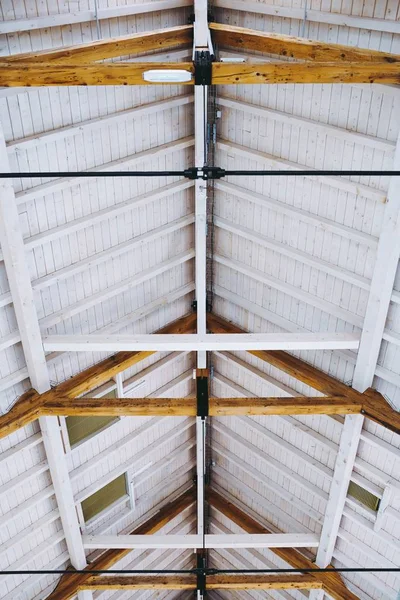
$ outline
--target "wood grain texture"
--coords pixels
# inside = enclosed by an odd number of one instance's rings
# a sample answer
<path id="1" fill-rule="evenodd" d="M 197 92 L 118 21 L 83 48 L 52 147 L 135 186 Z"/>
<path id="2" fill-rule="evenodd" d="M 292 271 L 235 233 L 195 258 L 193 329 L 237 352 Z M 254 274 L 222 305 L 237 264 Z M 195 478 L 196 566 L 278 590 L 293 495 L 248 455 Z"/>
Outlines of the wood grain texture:
<path id="1" fill-rule="evenodd" d="M 130 532 L 133 535 L 152 534 L 157 532 L 189 506 L 195 502 L 196 496 L 194 488 L 191 488 L 177 499 L 167 504 L 154 516 L 139 527 Z M 83 589 L 85 585 L 94 578 L 90 573 L 85 574 L 78 573 L 76 574 L 66 575 L 62 576 L 56 589 L 49 595 L 47 600 L 68 600 L 74 597 L 80 589 Z M 131 552 L 131 550 L 121 549 L 109 550 L 105 552 L 88 566 L 88 570 L 103 570 L 110 569 L 117 562 Z"/>
<path id="2" fill-rule="evenodd" d="M 245 51 L 256 51 L 304 60 L 326 62 L 342 62 L 387 63 L 400 63 L 400 55 L 391 54 L 379 51 L 337 44 L 326 43 L 319 41 L 280 34 L 261 31 L 218 23 L 210 23 L 213 41 L 220 46 L 230 46 Z"/>
<path id="3" fill-rule="evenodd" d="M 249 353 L 283 371 L 292 377 L 328 396 L 347 396 L 352 390 L 348 386 L 299 359 L 283 351 L 250 351 Z M 207 318 L 207 323 L 210 330 L 214 333 L 242 333 L 245 331 L 234 324 L 227 321 L 221 317 L 209 314 Z"/>
<path id="4" fill-rule="evenodd" d="M 192 398 L 117 398 L 113 399 L 105 398 L 88 398 L 76 399 L 64 397 L 59 397 L 44 403 L 40 409 L 40 414 L 50 416 L 196 416 L 196 400 Z M 360 413 L 363 405 L 347 398 L 330 396 L 322 398 L 303 397 L 289 398 L 274 397 L 264 398 L 218 398 L 210 397 L 209 402 L 209 416 L 261 415 L 354 414 Z"/>
<path id="5" fill-rule="evenodd" d="M 121 352 L 114 355 L 89 368 L 41 395 L 37 394 L 34 390 L 30 390 L 20 398 L 9 412 L 0 417 L 0 439 L 7 436 L 36 419 L 41 415 L 60 414 L 55 412 L 48 412 L 43 408 L 48 403 L 57 402 L 58 397 L 75 398 L 107 382 L 118 373 L 125 370 L 155 353 L 147 351 L 145 352 Z M 159 330 L 158 333 L 179 333 L 195 331 L 196 325 L 196 315 L 192 313 L 175 321 Z"/>
<path id="6" fill-rule="evenodd" d="M 250 589 L 271 590 L 290 589 L 321 589 L 323 584 L 315 578 L 308 576 L 294 576 L 236 575 L 208 575 L 207 580 L 207 589 L 243 590 Z M 191 575 L 177 576 L 172 575 L 168 576 L 105 576 L 93 577 L 78 589 L 85 590 L 134 590 L 145 589 L 168 590 L 196 590 L 196 577 Z"/>
<path id="7" fill-rule="evenodd" d="M 363 405 L 363 410 L 366 417 L 382 425 L 395 433 L 400 434 L 400 413 L 393 409 L 379 392 L 371 388 L 370 388 L 364 392 L 363 397 L 364 404 Z"/>
<path id="8" fill-rule="evenodd" d="M 168 575 L 170 576 L 104 576 L 94 577 L 78 588 L 81 590 L 137 590 L 144 589 L 167 590 L 196 590 L 196 577 L 191 575 L 179 576 Z"/>
<path id="9" fill-rule="evenodd" d="M 315 84 L 332 83 L 377 83 L 396 84 L 400 83 L 400 67 L 398 63 L 336 63 L 330 62 L 322 63 L 288 63 L 282 62 L 276 63 L 244 64 L 233 64 L 214 62 L 212 66 L 212 85 L 235 84 L 260 84 L 311 83 Z"/>
<path id="10" fill-rule="evenodd" d="M 193 35 L 193 25 L 181 25 L 173 27 L 119 37 L 103 39 L 82 44 L 34 52 L 13 55 L 9 57 L 2 57 L 2 61 L 9 63 L 31 63 L 44 61 L 48 62 L 52 61 L 61 64 L 73 63 L 78 64 L 106 59 L 114 57 L 140 53 L 155 50 L 162 50 L 173 47 L 192 44 Z"/>
<path id="11" fill-rule="evenodd" d="M 322 398 L 317 397 L 273 398 L 210 398 L 210 403 L 209 410 L 210 416 L 240 416 L 247 415 L 251 416 L 272 415 L 300 415 L 323 414 L 355 414 L 360 413 L 362 406 L 361 402 L 356 402 L 350 399 L 339 397 L 330 396 Z"/>
<path id="12" fill-rule="evenodd" d="M 267 529 L 251 517 L 238 508 L 231 502 L 224 498 L 214 490 L 210 489 L 207 493 L 207 502 L 242 529 L 248 533 L 272 533 Z M 313 573 L 308 576 L 321 583 L 324 590 L 336 600 L 359 600 L 359 598 L 349 590 L 345 586 L 339 574 L 335 573 Z M 315 564 L 310 561 L 295 549 L 287 548 L 275 548 L 270 550 L 295 569 L 316 569 Z"/>
<path id="13" fill-rule="evenodd" d="M 363 394 L 310 365 L 283 351 L 249 351 L 249 353 L 281 370 L 296 379 L 328 396 L 338 396 L 347 398 L 350 404 L 354 403 L 354 407 L 361 404 L 361 409 L 367 417 L 396 433 L 400 434 L 400 413 L 395 410 L 388 404 L 380 393 L 375 390 L 370 389 Z M 209 330 L 215 333 L 244 333 L 241 328 L 215 315 L 208 314 L 207 323 Z"/>
<path id="14" fill-rule="evenodd" d="M 259 590 L 277 590 L 300 589 L 308 590 L 311 589 L 322 589 L 322 583 L 316 580 L 316 578 L 309 576 L 293 576 L 289 575 L 285 576 L 259 575 L 212 575 L 207 577 L 207 589 L 248 590 L 254 589 Z"/>
<path id="15" fill-rule="evenodd" d="M 148 83 L 143 78 L 143 72 L 151 70 L 183 70 L 194 73 L 193 63 L 121 63 L 58 64 L 54 62 L 28 63 L 8 63 L 0 62 L 0 86 L 9 87 L 76 86 L 111 85 L 115 86 L 124 85 L 165 85 L 165 83 Z M 194 85 L 193 81 L 181 83 L 178 85 Z"/>

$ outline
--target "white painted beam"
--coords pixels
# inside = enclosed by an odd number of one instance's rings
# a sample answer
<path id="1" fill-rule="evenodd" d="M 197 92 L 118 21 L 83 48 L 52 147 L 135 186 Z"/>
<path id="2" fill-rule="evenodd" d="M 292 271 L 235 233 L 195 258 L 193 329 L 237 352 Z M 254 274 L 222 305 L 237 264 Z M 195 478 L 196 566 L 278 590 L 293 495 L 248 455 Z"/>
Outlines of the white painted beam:
<path id="1" fill-rule="evenodd" d="M 375 264 L 357 359 L 352 385 L 356 389 L 361 392 L 372 386 L 385 327 L 386 320 L 400 257 L 400 198 L 399 177 L 391 177 L 388 193 L 388 201 L 385 206 L 382 228 L 380 234 Z M 400 170 L 400 136 L 397 143 L 393 166 L 394 170 Z"/>
<path id="2" fill-rule="evenodd" d="M 254 116 L 287 124 L 303 129 L 309 130 L 314 132 L 317 131 L 322 134 L 337 139 L 369 147 L 386 152 L 394 152 L 396 144 L 391 141 L 365 134 L 352 131 L 347 129 L 322 122 L 302 117 L 274 109 L 229 98 L 218 96 L 218 106 L 238 111 L 242 111 Z"/>
<path id="3" fill-rule="evenodd" d="M 194 145 L 194 139 L 191 137 L 186 137 L 135 154 L 88 169 L 87 172 L 94 173 L 101 171 L 105 171 L 110 172 L 123 169 L 134 168 L 146 161 L 151 161 L 160 157 L 164 158 L 168 154 L 190 148 Z M 45 197 L 50 194 L 64 190 L 91 180 L 93 176 L 87 178 L 70 176 L 56 179 L 23 190 L 15 194 L 17 204 L 23 206 L 19 206 L 19 212 L 25 212 L 25 207 L 26 202 L 39 198 Z M 125 203 L 121 203 L 115 207 L 122 207 Z M 186 181 L 182 183 L 188 183 L 193 185 L 193 182 Z"/>
<path id="4" fill-rule="evenodd" d="M 214 216 L 214 225 L 223 230 L 246 239 L 265 248 L 283 255 L 314 268 L 334 277 L 366 290 L 370 289 L 370 281 L 366 278 L 341 267 L 328 262 L 301 250 L 293 246 L 288 245 L 262 235 L 238 223 L 232 222 L 218 216 Z"/>
<path id="5" fill-rule="evenodd" d="M 361 392 L 372 386 L 391 298 L 400 255 L 400 195 L 397 178 L 392 177 L 390 182 L 383 223 L 379 241 L 377 255 L 368 302 L 352 386 Z M 364 420 L 362 415 L 346 416 L 340 444 L 324 523 L 321 534 L 321 542 L 317 553 L 316 564 L 320 567 L 326 567 L 330 562 L 334 553 L 350 480 L 351 480 Z M 397 143 L 393 169 L 400 169 L 400 137 Z"/>
<path id="6" fill-rule="evenodd" d="M 203 536 L 196 534 L 194 535 L 99 535 L 83 536 L 84 547 L 88 549 L 102 548 L 100 549 L 144 549 L 159 548 L 163 549 L 180 548 L 203 548 Z M 317 548 L 319 541 L 315 534 L 304 534 L 234 534 L 228 535 L 208 534 L 204 536 L 205 542 L 205 547 L 209 549 L 218 548 Z"/>
<path id="7" fill-rule="evenodd" d="M 287 333 L 273 334 L 269 333 L 263 334 L 154 334 L 134 335 L 53 335 L 43 337 L 45 351 L 56 350 L 85 352 L 89 351 L 102 352 L 150 350 L 155 351 L 216 351 L 225 350 L 229 351 L 254 350 L 316 350 L 345 348 L 354 349 L 358 348 L 359 336 L 355 334 L 339 333 L 328 333 L 293 334 Z"/>
<path id="8" fill-rule="evenodd" d="M 268 287 L 273 288 L 289 296 L 314 307 L 324 312 L 348 323 L 360 329 L 363 327 L 363 318 L 346 309 L 340 307 L 335 304 L 304 290 L 301 288 L 285 282 L 280 279 L 269 274 L 254 268 L 240 261 L 226 257 L 220 254 L 215 254 L 214 259 L 215 263 L 220 264 L 255 280 Z"/>
<path id="9" fill-rule="evenodd" d="M 129 313 L 124 317 L 98 330 L 107 333 L 118 331 L 125 327 L 134 323 L 144 317 L 162 308 L 166 305 L 182 298 L 187 294 L 191 294 L 194 290 L 194 283 L 190 283 L 175 290 Z M 0 380 L 0 391 L 3 391 L 28 378 L 28 373 L 25 367 Z M 52 353 L 46 356 L 47 365 L 61 358 L 63 353 Z"/>
<path id="10" fill-rule="evenodd" d="M 50 389 L 50 383 L 33 296 L 29 273 L 25 257 L 23 242 L 13 187 L 10 180 L 2 179 L 0 186 L 0 239 L 8 278 L 28 371 L 33 386 L 41 393 Z M 87 564 L 73 498 L 72 489 L 57 417 L 41 417 L 39 422 L 64 534 L 72 565 L 78 569 L 84 568 Z M 10 171 L 3 131 L 0 130 L 0 163 L 2 171 Z"/>
<path id="11" fill-rule="evenodd" d="M 194 100 L 193 95 L 182 95 L 177 97 L 149 103 L 92 119 L 79 122 L 52 130 L 11 141 L 7 143 L 7 149 L 8 153 L 25 151 L 35 147 L 43 147 L 50 143 L 54 142 L 78 135 L 85 134 L 106 127 L 119 125 L 128 121 L 133 121 L 142 117 L 168 110 L 192 104 Z"/>
<path id="12" fill-rule="evenodd" d="M 310 172 L 309 175 L 304 176 L 336 189 L 382 203 L 386 202 L 387 193 L 364 184 L 338 176 L 325 176 L 313 175 L 314 168 L 277 157 L 273 155 L 253 149 L 225 140 L 222 140 L 217 143 L 217 149 L 239 158 L 243 158 L 263 164 L 272 170 L 276 169 L 291 170 L 295 172 L 301 170 L 306 170 Z"/>
<path id="13" fill-rule="evenodd" d="M 320 543 L 315 561 L 318 567 L 323 568 L 327 567 L 331 562 L 343 513 L 345 502 L 358 447 L 364 419 L 361 415 L 347 415 L 343 428 L 337 457 L 326 510 L 324 522 L 321 533 Z"/>
<path id="14" fill-rule="evenodd" d="M 32 387 L 40 393 L 47 391 L 50 385 L 44 353 L 42 349 L 41 335 L 33 295 L 28 267 L 25 257 L 24 247 L 19 218 L 11 179 L 1 179 L 0 184 L 0 240 L 11 294 L 16 318 L 19 330 L 17 337 L 21 340 Z M 3 131 L 0 129 L 0 159 L 1 171 L 5 172 L 10 171 L 10 166 Z"/>
<path id="15" fill-rule="evenodd" d="M 326 12 L 307 8 L 307 21 L 323 23 L 333 26 L 339 26 L 364 29 L 375 31 L 380 31 L 390 33 L 400 33 L 400 23 L 395 20 L 372 18 L 333 12 Z M 262 2 L 235 0 L 215 0 L 215 7 L 224 8 L 240 11 L 298 20 L 304 21 L 304 8 L 299 8 L 279 5 Z"/>
<path id="16" fill-rule="evenodd" d="M 49 287 L 77 274 L 101 264 L 109 260 L 122 255 L 135 249 L 141 247 L 163 235 L 169 235 L 194 223 L 194 215 L 187 215 L 164 225 L 150 230 L 147 232 L 100 252 L 32 281 L 32 287 L 35 292 Z M 86 227 L 92 227 L 95 222 L 100 222 L 107 218 L 106 214 L 92 213 L 91 218 L 76 224 L 73 220 L 70 223 L 70 228 L 60 230 L 57 228 L 49 230 L 50 241 Z M 47 244 L 45 236 L 40 243 L 37 239 L 30 243 L 29 238 L 25 241 L 25 248 L 28 250 L 38 245 Z M 11 294 L 4 293 L 0 298 L 0 307 L 5 306 L 12 303 Z M 110 216 L 108 218 L 112 218 L 115 207 L 112 207 Z M 144 205 L 153 201 L 149 196 Z M 175 189 L 179 192 L 179 187 Z"/>
<path id="17" fill-rule="evenodd" d="M 216 190 L 219 190 L 231 196 L 248 201 L 264 208 L 272 210 L 285 215 L 297 221 L 308 223 L 319 228 L 336 234 L 346 239 L 354 241 L 371 248 L 376 248 L 378 243 L 378 239 L 371 235 L 346 226 L 332 220 L 310 212 L 292 206 L 286 203 L 246 189 L 218 179 L 214 184 Z M 400 304 L 400 293 L 398 300 Z"/>
<path id="18" fill-rule="evenodd" d="M 96 21 L 96 12 L 92 10 L 75 11 L 37 17 L 4 21 L 0 24 L 0 34 L 13 33 L 46 28 L 68 26 L 72 24 L 79 23 L 92 22 Z M 128 16 L 145 14 L 152 12 L 177 9 L 192 6 L 192 0 L 153 0 L 149 2 L 140 3 L 117 7 L 98 8 L 97 17 L 100 21 L 107 19 L 115 19 Z"/>

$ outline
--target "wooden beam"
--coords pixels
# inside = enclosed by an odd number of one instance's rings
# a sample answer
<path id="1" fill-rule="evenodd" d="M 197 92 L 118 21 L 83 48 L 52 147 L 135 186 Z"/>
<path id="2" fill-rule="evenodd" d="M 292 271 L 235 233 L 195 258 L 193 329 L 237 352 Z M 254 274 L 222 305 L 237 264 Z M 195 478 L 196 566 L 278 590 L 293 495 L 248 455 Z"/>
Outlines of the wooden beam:
<path id="1" fill-rule="evenodd" d="M 231 502 L 213 490 L 208 490 L 207 499 L 210 505 L 220 512 L 245 531 L 249 533 L 268 533 L 268 530 L 238 508 Z M 341 579 L 339 574 L 335 573 L 311 573 L 310 578 L 315 580 L 322 584 L 323 589 L 335 600 L 360 600 L 357 596 L 348 590 Z M 276 548 L 270 550 L 295 569 L 315 569 L 316 565 L 302 555 L 299 551 L 291 548 Z"/>
<path id="2" fill-rule="evenodd" d="M 398 84 L 400 80 L 400 69 L 398 63 L 294 63 L 232 64 L 216 62 L 212 64 L 212 85 L 237 84 L 316 83 L 375 83 Z M 12 63 L 0 62 L 0 85 L 5 87 L 115 85 L 165 85 L 165 83 L 150 83 L 143 80 L 143 72 L 151 70 L 184 70 L 194 74 L 193 63 L 184 62 L 180 63 L 120 63 L 61 64 L 55 63 Z M 194 79 L 178 85 L 194 85 Z"/>
<path id="3" fill-rule="evenodd" d="M 396 84 L 400 83 L 400 68 L 398 63 L 332 63 L 299 63 L 287 62 L 256 64 L 232 64 L 217 62 L 212 64 L 212 85 L 237 84 L 261 84 L 312 83 L 316 84 L 331 83 L 377 83 Z M 0 66 L 0 84 L 5 85 L 1 80 L 4 76 Z"/>
<path id="4" fill-rule="evenodd" d="M 393 409 L 379 392 L 371 388 L 364 392 L 363 397 L 364 402 L 363 406 L 364 416 L 387 428 L 395 433 L 400 434 L 400 412 Z"/>
<path id="5" fill-rule="evenodd" d="M 362 394 L 314 367 L 283 351 L 249 351 L 249 353 L 279 369 L 296 379 L 329 397 L 342 396 L 353 402 L 362 404 L 362 414 L 394 432 L 400 435 L 400 413 L 395 410 L 388 404 L 380 393 L 375 390 L 368 390 Z M 237 326 L 216 315 L 207 314 L 207 324 L 209 331 L 217 333 L 241 333 L 245 331 Z"/>
<path id="6" fill-rule="evenodd" d="M 118 373 L 131 367 L 154 353 L 150 351 L 143 352 L 121 352 L 114 355 L 89 368 L 41 395 L 37 394 L 32 390 L 24 394 L 7 414 L 0 416 L 0 439 L 9 435 L 20 428 L 35 420 L 41 414 L 46 414 L 43 410 L 45 403 L 56 401 L 58 397 L 75 398 L 107 382 Z M 181 333 L 195 330 L 196 324 L 196 314 L 192 313 L 162 328 L 158 333 Z"/>
<path id="7" fill-rule="evenodd" d="M 77 45 L 13 55 L 8 57 L 2 57 L 5 63 L 40 63 L 56 62 L 60 64 L 72 64 L 77 65 L 119 56 L 123 56 L 155 50 L 162 50 L 173 47 L 191 44 L 193 37 L 193 25 L 182 25 L 173 27 L 112 38 L 108 38 Z"/>
<path id="8" fill-rule="evenodd" d="M 196 398 L 137 398 L 121 397 L 113 399 L 105 398 L 91 398 L 73 399 L 66 397 L 58 397 L 41 404 L 38 410 L 41 415 L 76 416 L 196 416 Z M 209 416 L 277 415 L 340 414 L 358 414 L 364 406 L 359 402 L 339 396 L 328 397 L 260 398 L 218 398 L 210 397 L 209 402 Z"/>
<path id="9" fill-rule="evenodd" d="M 400 55 L 373 50 L 337 44 L 333 44 L 320 41 L 280 34 L 254 30 L 246 28 L 217 23 L 210 23 L 210 28 L 214 42 L 220 46 L 229 46 L 246 51 L 250 50 L 310 61 L 329 62 L 345 62 L 384 63 L 388 64 L 400 62 Z"/>
<path id="10" fill-rule="evenodd" d="M 306 590 L 313 589 L 321 589 L 323 584 L 314 578 L 309 576 L 297 576 L 285 575 L 281 576 L 265 575 L 212 575 L 207 577 L 207 589 L 246 590 L 246 589 L 267 590 L 279 590 L 302 589 Z"/>
<path id="11" fill-rule="evenodd" d="M 306 590 L 322 588 L 322 583 L 309 576 L 299 576 L 285 575 L 281 576 L 259 575 L 208 575 L 207 580 L 207 589 L 243 590 L 250 589 L 269 590 L 302 589 Z M 102 576 L 94 577 L 80 588 L 90 590 L 136 590 L 145 589 L 168 590 L 196 590 L 196 577 L 192 575 L 176 576 L 170 576 Z"/>
<path id="12" fill-rule="evenodd" d="M 192 575 L 176 576 L 171 575 L 169 576 L 103 576 L 93 577 L 79 588 L 87 590 L 139 590 L 143 589 L 164 590 L 196 590 L 196 577 Z"/>
<path id="13" fill-rule="evenodd" d="M 250 351 L 249 353 L 283 371 L 292 377 L 313 388 L 326 395 L 333 396 L 347 396 L 352 390 L 348 386 L 295 357 L 282 351 Z M 237 326 L 216 315 L 207 314 L 207 324 L 210 331 L 214 333 L 242 333 L 245 331 Z"/>
<path id="14" fill-rule="evenodd" d="M 125 63 L 121 62 L 113 63 L 64 64 L 52 63 L 10 63 L 0 62 L 0 86 L 9 87 L 73 86 L 102 85 L 165 85 L 165 83 L 149 83 L 143 79 L 143 73 L 150 70 L 183 70 L 193 73 L 195 68 L 192 63 L 183 62 L 179 63 L 152 63 L 148 62 L 142 63 Z M 178 85 L 194 85 L 194 80 L 182 83 Z"/>
<path id="15" fill-rule="evenodd" d="M 164 527 L 170 521 L 195 502 L 195 489 L 191 488 L 177 499 L 167 504 L 161 509 L 150 519 L 136 529 L 131 532 L 134 535 L 154 534 Z M 48 596 L 47 600 L 69 600 L 74 597 L 80 589 L 84 589 L 85 585 L 91 581 L 93 577 L 90 573 L 79 574 L 63 575 L 56 589 Z M 130 550 L 122 549 L 117 549 L 113 550 L 108 550 L 90 564 L 88 570 L 105 570 L 110 568 L 116 563 L 129 554 Z"/>

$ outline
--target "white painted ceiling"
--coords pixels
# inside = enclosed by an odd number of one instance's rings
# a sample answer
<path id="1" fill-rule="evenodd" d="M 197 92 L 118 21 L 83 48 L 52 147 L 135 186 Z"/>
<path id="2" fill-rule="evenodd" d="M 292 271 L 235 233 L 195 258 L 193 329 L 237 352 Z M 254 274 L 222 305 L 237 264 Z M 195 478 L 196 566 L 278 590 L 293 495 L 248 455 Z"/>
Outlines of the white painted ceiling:
<path id="1" fill-rule="evenodd" d="M 194 185 L 177 179 L 15 180 L 14 184 L 41 333 L 152 332 L 189 312 L 194 295 Z M 389 182 L 388 177 L 338 178 L 322 181 L 315 178 L 236 178 L 215 183 L 214 312 L 252 332 L 363 331 L 373 298 L 371 287 L 383 228 Z M 135 168 L 180 169 L 192 165 L 194 140 L 193 95 L 180 86 L 0 89 L 0 123 L 7 145 L 9 166 L 13 171 Z M 222 86 L 216 91 L 220 115 L 215 164 L 225 168 L 392 169 L 400 127 L 400 89 L 387 85 L 298 85 Z M 321 532 L 343 421 L 340 417 L 315 416 L 212 419 L 211 432 L 212 486 L 279 532 Z M 194 421 L 182 418 L 125 418 L 66 454 L 76 502 L 128 463 L 131 474 L 150 464 L 135 483 L 137 495 L 134 511 L 126 500 L 93 526 L 91 532 L 121 533 L 190 485 L 195 474 Z M 33 424 L 0 441 L 0 568 L 5 569 L 63 568 L 69 561 L 38 423 Z M 98 24 L 93 0 L 51 2 L 2 0 L 0 7 L 0 54 L 5 55 L 82 42 L 186 23 L 192 9 L 189 2 L 174 0 L 143 2 L 98 0 Z M 213 10 L 216 21 L 400 54 L 400 4 L 399 0 L 331 1 L 305 1 L 255 2 L 216 0 Z M 332 561 L 336 566 L 400 566 L 400 495 L 393 496 L 380 531 L 373 531 L 375 515 L 348 497 Z M 213 353 L 213 394 L 235 396 L 315 395 L 314 391 L 246 353 Z M 400 437 L 366 420 L 351 479 L 381 497 L 388 482 L 400 487 Z M 0 267 L 0 411 L 6 412 L 30 384 L 3 262 Z M 400 270 L 393 285 L 377 292 L 392 295 L 383 336 L 372 330 L 373 343 L 380 348 L 377 364 L 372 365 L 373 386 L 400 410 Z M 193 393 L 192 369 L 196 358 L 189 354 L 157 355 L 124 372 L 124 381 L 146 381 L 135 395 L 185 396 Z M 348 574 L 345 582 L 363 600 L 395 600 L 400 586 L 399 576 L 384 574 Z M 50 592 L 58 578 L 40 575 L 7 577 L 0 589 L 0 600 L 40 600 Z M 351 351 L 301 352 L 297 355 L 347 384 L 353 380 L 358 355 Z M 183 568 L 194 565 L 192 552 L 133 551 L 120 568 Z M 56 384 L 103 359 L 103 353 L 53 353 L 46 357 L 52 383 Z M 284 564 L 269 551 L 211 551 L 211 565 L 234 568 Z M 194 507 L 174 520 L 167 532 L 191 533 L 196 528 Z M 303 598 L 307 595 L 301 592 L 229 593 L 231 598 Z M 222 514 L 210 510 L 210 532 L 237 531 Z M 154 598 L 154 592 L 97 592 L 93 598 Z M 167 53 L 172 61 L 190 57 L 191 50 Z M 221 56 L 237 55 L 221 48 Z"/>

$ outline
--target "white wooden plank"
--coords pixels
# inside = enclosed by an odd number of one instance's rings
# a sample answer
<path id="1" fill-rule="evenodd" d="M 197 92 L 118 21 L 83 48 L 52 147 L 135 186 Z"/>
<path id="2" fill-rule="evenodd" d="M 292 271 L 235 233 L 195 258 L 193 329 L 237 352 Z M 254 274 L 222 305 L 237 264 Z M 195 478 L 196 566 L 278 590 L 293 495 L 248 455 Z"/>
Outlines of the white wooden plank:
<path id="1" fill-rule="evenodd" d="M 154 535 L 120 535 L 116 536 L 106 535 L 83 536 L 84 547 L 88 549 L 103 548 L 110 549 L 123 548 L 136 549 L 161 548 L 165 549 L 178 548 L 203 548 L 203 536 L 197 534 L 187 535 Z M 205 548 L 278 548 L 291 547 L 310 548 L 317 547 L 319 542 L 318 537 L 313 534 L 233 534 L 227 535 L 205 534 Z"/>
<path id="2" fill-rule="evenodd" d="M 80 335 L 73 336 L 67 335 L 53 335 L 43 337 L 43 343 L 45 350 L 56 350 L 85 352 L 86 351 L 120 351 L 125 350 L 132 351 L 141 350 L 164 351 L 204 351 L 227 350 L 313 350 L 346 348 L 357 349 L 359 341 L 359 336 L 355 334 L 339 333 L 328 333 L 292 334 L 288 333 L 274 334 L 176 334 L 110 335 L 106 336 L 94 334 L 88 336 Z"/>
<path id="3" fill-rule="evenodd" d="M 379 240 L 376 259 L 366 312 L 352 385 L 358 391 L 363 392 L 372 385 L 383 335 L 400 256 L 400 202 L 399 181 L 397 177 L 392 177 L 390 183 L 388 194 L 388 201 L 385 207 L 384 220 Z M 400 169 L 400 137 L 397 143 L 393 169 Z"/>

